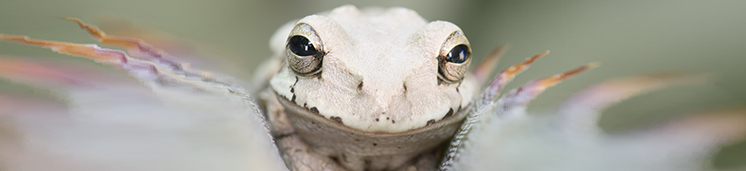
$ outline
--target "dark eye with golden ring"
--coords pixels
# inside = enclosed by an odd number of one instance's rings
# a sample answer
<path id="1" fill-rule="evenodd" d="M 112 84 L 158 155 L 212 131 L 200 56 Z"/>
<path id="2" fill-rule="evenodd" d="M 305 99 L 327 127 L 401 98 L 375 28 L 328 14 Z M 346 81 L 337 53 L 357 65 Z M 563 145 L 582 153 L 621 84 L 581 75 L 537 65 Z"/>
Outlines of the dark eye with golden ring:
<path id="1" fill-rule="evenodd" d="M 455 31 L 447 38 L 442 47 L 439 54 L 438 59 L 438 78 L 442 81 L 449 84 L 460 83 L 463 79 L 468 69 L 468 66 L 471 60 L 471 50 L 469 46 L 469 43 L 465 36 L 459 31 Z"/>
<path id="2" fill-rule="evenodd" d="M 291 70 L 296 74 L 300 76 L 311 76 L 321 73 L 323 58 L 325 54 L 323 50 L 322 42 L 315 30 L 310 25 L 303 23 L 298 23 L 292 31 L 287 41 L 286 50 L 287 61 Z"/>

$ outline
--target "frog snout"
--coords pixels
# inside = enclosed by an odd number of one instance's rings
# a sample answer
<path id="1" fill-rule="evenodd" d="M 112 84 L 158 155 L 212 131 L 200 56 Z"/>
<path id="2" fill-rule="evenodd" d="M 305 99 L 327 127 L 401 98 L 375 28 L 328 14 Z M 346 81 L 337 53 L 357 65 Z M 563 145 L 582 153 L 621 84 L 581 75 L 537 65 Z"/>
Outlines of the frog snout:
<path id="1" fill-rule="evenodd" d="M 377 109 L 385 111 L 398 100 L 395 100 L 405 96 L 406 89 L 403 85 L 393 86 L 397 84 L 388 83 L 390 84 L 379 85 L 363 84 L 360 88 L 361 92 L 369 97 Z"/>

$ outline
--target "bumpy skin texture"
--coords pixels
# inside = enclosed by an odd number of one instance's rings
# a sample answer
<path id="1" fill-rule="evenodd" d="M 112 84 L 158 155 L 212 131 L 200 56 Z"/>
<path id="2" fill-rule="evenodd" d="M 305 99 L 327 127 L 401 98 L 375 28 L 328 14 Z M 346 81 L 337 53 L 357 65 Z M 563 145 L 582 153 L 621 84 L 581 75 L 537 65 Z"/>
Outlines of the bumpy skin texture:
<path id="1" fill-rule="evenodd" d="M 438 78 L 438 57 L 443 50 L 446 41 L 453 32 L 461 33 L 460 29 L 452 23 L 443 21 L 435 21 L 428 23 L 412 10 L 401 8 L 382 9 L 374 8 L 361 11 L 353 6 L 342 6 L 326 14 L 308 16 L 296 22 L 310 25 L 318 35 L 325 54 L 321 66 L 321 73 L 313 76 L 298 75 L 284 66 L 270 79 L 270 88 L 283 98 L 293 101 L 295 105 L 314 110 L 326 118 L 338 118 L 339 122 L 349 127 L 366 132 L 375 132 L 398 133 L 424 127 L 430 122 L 436 122 L 468 105 L 475 91 L 474 86 L 479 85 L 470 77 L 460 83 L 448 84 L 442 83 Z M 273 48 L 282 62 L 288 54 L 284 48 Z M 275 35 L 287 39 L 290 32 L 279 32 Z M 274 41 L 271 43 L 282 43 L 272 47 L 284 47 L 285 42 Z M 283 28 L 279 31 L 289 31 Z"/>
<path id="2" fill-rule="evenodd" d="M 372 8 L 361 11 L 353 6 L 343 6 L 324 14 L 308 16 L 281 28 L 271 41 L 279 59 L 270 60 L 276 63 L 286 61 L 277 67 L 267 67 L 280 70 L 269 79 L 269 88 L 263 95 L 268 109 L 276 109 L 283 117 L 270 117 L 271 125 L 280 124 L 280 118 L 285 118 L 294 130 L 290 134 L 299 136 L 310 148 L 309 155 L 332 158 L 345 168 L 352 170 L 387 170 L 408 168 L 416 163 L 418 158 L 433 158 L 437 149 L 455 133 L 466 114 L 470 100 L 475 92 L 473 86 L 478 84 L 465 69 L 461 72 L 454 69 L 446 70 L 468 76 L 459 82 L 449 83 L 439 79 L 439 56 L 460 44 L 469 45 L 460 29 L 452 23 L 441 21 L 427 22 L 412 10 L 401 8 L 380 9 Z M 293 52 L 280 48 L 288 42 L 278 41 L 301 34 L 316 42 L 317 49 L 324 52 L 319 74 L 309 76 L 292 69 Z M 276 132 L 288 132 L 284 126 L 277 126 Z M 290 31 L 289 27 L 304 28 L 301 32 Z M 305 163 L 291 161 L 297 159 L 288 157 L 289 163 Z M 277 133 L 276 137 L 284 137 L 288 135 Z M 459 65 L 468 66 L 470 59 L 466 62 Z M 270 76 L 259 75 L 265 79 Z"/>

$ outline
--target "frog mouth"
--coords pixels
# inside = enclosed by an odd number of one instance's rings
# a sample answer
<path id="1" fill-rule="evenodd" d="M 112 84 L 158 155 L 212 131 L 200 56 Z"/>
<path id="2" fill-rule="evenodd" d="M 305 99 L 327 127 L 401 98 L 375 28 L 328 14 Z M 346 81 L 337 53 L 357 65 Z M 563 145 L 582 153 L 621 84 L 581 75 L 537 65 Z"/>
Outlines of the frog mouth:
<path id="1" fill-rule="evenodd" d="M 391 133 L 389 132 L 368 132 L 351 127 L 343 124 L 343 122 L 336 117 L 332 116 L 328 118 L 321 114 L 317 108 L 312 106 L 301 106 L 289 99 L 280 95 L 275 92 L 275 95 L 285 110 L 289 117 L 299 117 L 305 120 L 313 121 L 315 123 L 322 124 L 341 131 L 353 133 L 361 135 L 380 136 L 388 135 L 389 136 L 397 136 L 412 135 L 453 126 L 457 127 L 465 118 L 471 105 L 470 104 L 462 108 L 451 115 L 447 116 L 440 120 L 425 126 L 400 132 Z"/>
<path id="2" fill-rule="evenodd" d="M 368 132 L 350 127 L 336 121 L 332 118 L 327 118 L 322 115 L 317 113 L 317 110 L 300 106 L 290 100 L 275 93 L 277 99 L 283 107 L 288 119 L 299 135 L 307 142 L 313 146 L 319 147 L 333 151 L 342 150 L 357 154 L 375 156 L 385 154 L 385 155 L 402 154 L 417 154 L 434 148 L 440 145 L 453 136 L 460 126 L 467 114 L 471 105 L 469 105 L 451 116 L 426 126 L 405 131 L 393 133 L 385 132 Z"/>
<path id="3" fill-rule="evenodd" d="M 362 134 L 367 133 L 371 133 L 361 130 L 345 125 L 343 121 L 339 117 L 331 116 L 328 118 L 321 114 L 317 107 L 309 106 L 301 106 L 296 103 L 292 100 L 280 95 L 273 91 L 278 100 L 286 110 L 290 109 L 288 113 L 298 115 L 325 124 L 332 126 L 339 127 L 339 129 L 349 129 L 349 132 L 356 131 Z M 431 129 L 443 127 L 449 125 L 456 123 L 460 123 L 466 116 L 466 114 L 471 105 L 471 103 L 465 107 L 458 106 L 460 107 L 454 113 L 452 108 L 448 114 L 441 119 L 432 123 L 429 123 L 425 126 L 400 132 L 391 133 L 389 132 L 375 132 L 374 134 L 378 135 L 387 134 L 397 134 L 418 133 Z"/>

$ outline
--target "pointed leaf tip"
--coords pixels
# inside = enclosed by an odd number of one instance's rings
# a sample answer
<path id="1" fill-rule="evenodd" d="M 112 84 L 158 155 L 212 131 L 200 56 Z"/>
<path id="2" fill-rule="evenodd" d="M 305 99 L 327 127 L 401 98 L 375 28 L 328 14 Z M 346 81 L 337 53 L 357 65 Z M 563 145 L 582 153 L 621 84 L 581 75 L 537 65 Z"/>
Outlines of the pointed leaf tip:
<path id="1" fill-rule="evenodd" d="M 509 68 L 505 69 L 499 73 L 497 75 L 489 85 L 485 88 L 484 95 L 484 100 L 492 100 L 496 99 L 499 92 L 507 83 L 513 79 L 516 75 L 525 70 L 537 59 L 549 53 L 549 50 L 544 52 L 540 53 L 533 56 L 518 64 L 510 66 Z"/>
<path id="2" fill-rule="evenodd" d="M 554 86 L 563 80 L 595 66 L 591 63 L 575 69 L 541 79 L 533 81 L 518 88 L 511 91 L 499 100 L 503 102 L 502 105 L 502 109 L 509 113 L 518 109 L 525 109 L 529 102 L 535 98 L 545 90 L 550 87 Z"/>

